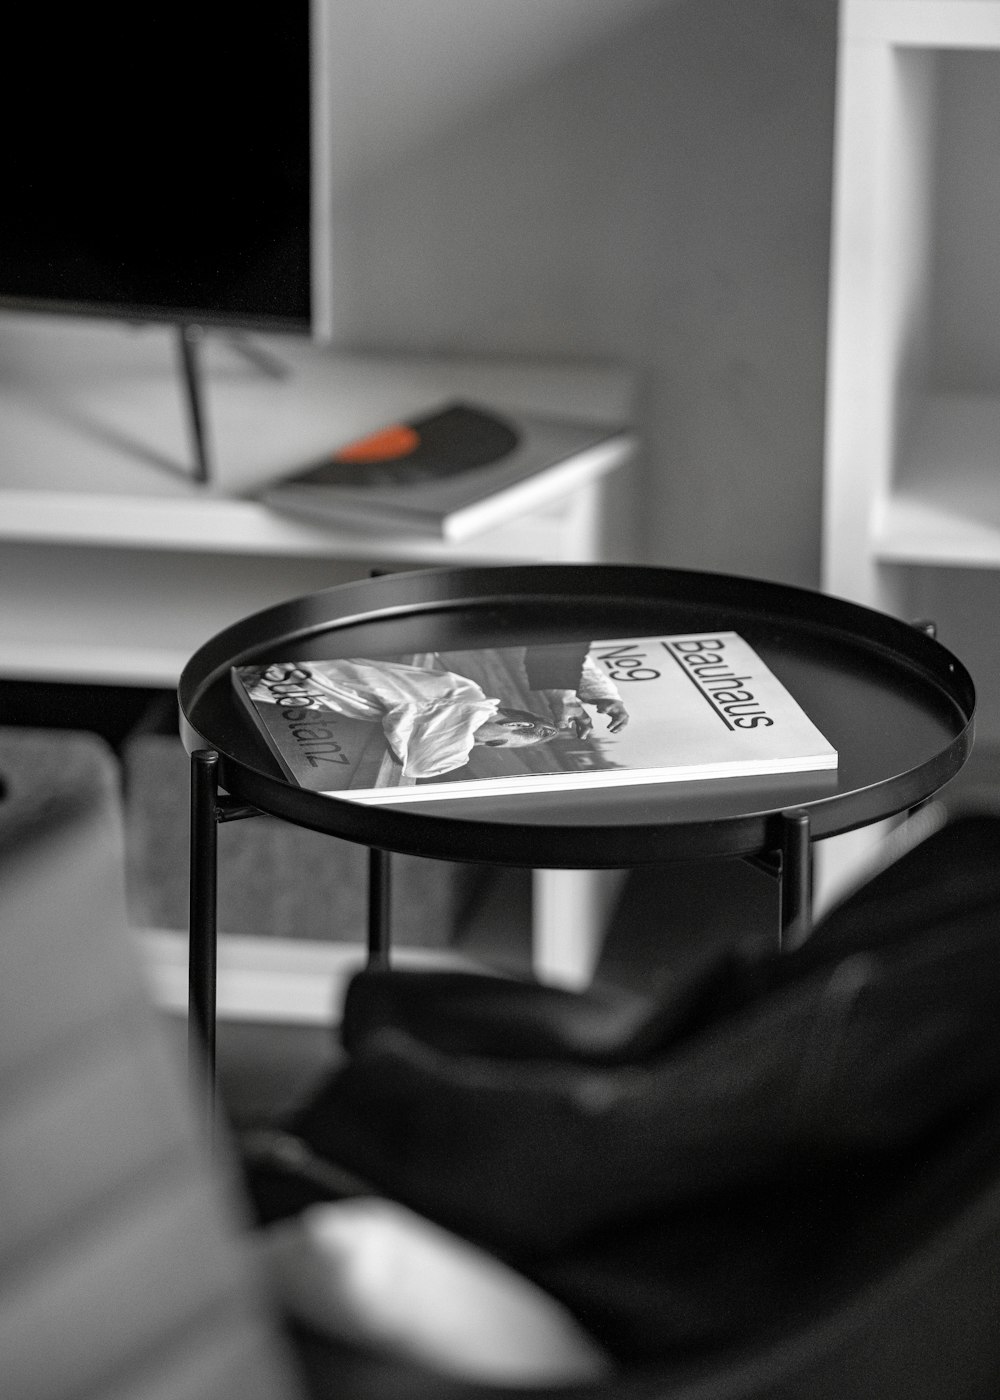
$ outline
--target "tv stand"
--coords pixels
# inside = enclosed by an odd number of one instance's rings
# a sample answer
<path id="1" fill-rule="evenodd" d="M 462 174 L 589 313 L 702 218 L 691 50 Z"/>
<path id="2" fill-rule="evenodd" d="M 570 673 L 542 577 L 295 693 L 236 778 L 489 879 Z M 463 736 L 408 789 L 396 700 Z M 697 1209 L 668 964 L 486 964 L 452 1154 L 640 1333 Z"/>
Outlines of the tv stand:
<path id="1" fill-rule="evenodd" d="M 208 484 L 211 474 L 206 428 L 204 378 L 200 351 L 206 333 L 199 324 L 181 323 L 176 327 L 178 355 L 184 391 L 184 400 L 194 462 L 191 476 L 197 483 Z M 253 344 L 246 335 L 230 334 L 225 337 L 231 346 L 245 359 L 269 377 L 280 378 L 288 374 L 288 367 L 276 356 Z"/>
<path id="2" fill-rule="evenodd" d="M 182 324 L 177 327 L 177 343 L 188 423 L 194 457 L 193 478 L 200 483 L 207 484 L 210 478 L 210 464 L 205 431 L 204 398 L 200 359 L 200 351 L 203 334 L 201 326 Z"/>

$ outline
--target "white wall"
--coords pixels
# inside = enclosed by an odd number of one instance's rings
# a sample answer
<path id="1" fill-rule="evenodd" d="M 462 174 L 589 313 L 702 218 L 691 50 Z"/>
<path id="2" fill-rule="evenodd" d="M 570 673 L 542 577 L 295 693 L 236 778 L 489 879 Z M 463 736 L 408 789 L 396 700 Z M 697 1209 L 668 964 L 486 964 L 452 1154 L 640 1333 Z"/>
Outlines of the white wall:
<path id="1" fill-rule="evenodd" d="M 714 568 L 808 584 L 817 583 L 836 17 L 836 0 L 328 0 L 335 320 L 338 341 L 362 347 L 624 359 L 639 371 L 643 388 L 640 426 L 648 445 L 642 487 L 643 559 L 653 563 Z"/>

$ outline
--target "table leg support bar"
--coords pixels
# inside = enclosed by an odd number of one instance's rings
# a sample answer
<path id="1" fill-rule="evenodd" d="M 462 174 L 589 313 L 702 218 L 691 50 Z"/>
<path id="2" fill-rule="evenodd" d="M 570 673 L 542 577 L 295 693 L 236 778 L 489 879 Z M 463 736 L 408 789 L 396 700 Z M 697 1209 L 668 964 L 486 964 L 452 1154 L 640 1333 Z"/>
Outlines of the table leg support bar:
<path id="1" fill-rule="evenodd" d="M 191 754 L 190 865 L 189 1020 L 188 1025 L 189 1054 L 206 1080 L 210 1113 L 214 1105 L 216 1042 L 217 921 L 218 783 L 218 753 L 208 750 L 198 750 Z"/>
<path id="2" fill-rule="evenodd" d="M 782 816 L 780 887 L 780 945 L 783 951 L 789 951 L 804 942 L 811 930 L 812 882 L 811 843 L 809 814 L 804 810 L 786 812 Z"/>
<path id="3" fill-rule="evenodd" d="M 390 852 L 377 848 L 369 848 L 368 948 L 367 967 L 372 968 L 387 968 L 389 964 L 391 907 L 391 871 Z"/>

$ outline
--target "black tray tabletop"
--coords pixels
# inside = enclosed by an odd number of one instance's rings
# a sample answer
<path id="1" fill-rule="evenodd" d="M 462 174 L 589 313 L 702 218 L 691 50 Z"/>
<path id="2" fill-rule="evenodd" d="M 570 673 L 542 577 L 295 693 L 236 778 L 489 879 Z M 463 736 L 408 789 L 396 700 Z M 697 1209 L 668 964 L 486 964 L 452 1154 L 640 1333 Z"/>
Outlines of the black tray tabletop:
<path id="1" fill-rule="evenodd" d="M 534 867 L 603 868 L 709 856 L 762 854 L 780 846 L 783 813 L 805 810 L 814 838 L 835 835 L 904 811 L 932 795 L 962 767 L 972 745 L 975 695 L 971 677 L 956 657 L 924 630 L 841 599 L 776 583 L 718 574 L 632 566 L 579 564 L 429 569 L 349 583 L 270 607 L 220 632 L 197 651 L 182 672 L 179 689 L 181 731 L 188 751 L 208 748 L 219 753 L 219 783 L 232 798 L 303 826 L 382 849 L 445 859 Z M 596 790 L 420 801 L 378 807 L 304 790 L 286 780 L 231 691 L 230 667 L 256 663 L 717 630 L 736 630 L 757 651 L 839 753 L 839 768 L 829 772 L 689 781 Z"/>

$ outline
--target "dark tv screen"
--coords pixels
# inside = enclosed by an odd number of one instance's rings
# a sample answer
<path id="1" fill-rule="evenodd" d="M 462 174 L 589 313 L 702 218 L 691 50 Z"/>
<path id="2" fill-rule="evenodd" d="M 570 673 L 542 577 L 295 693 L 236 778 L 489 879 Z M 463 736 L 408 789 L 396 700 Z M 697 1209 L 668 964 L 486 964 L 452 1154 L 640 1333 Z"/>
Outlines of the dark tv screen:
<path id="1" fill-rule="evenodd" d="M 3 19 L 4 75 L 0 93 L 4 137 L 0 151 L 0 306 L 94 313 L 133 318 L 268 328 L 306 329 L 310 323 L 310 81 L 308 0 L 283 0 L 270 6 L 200 3 L 17 7 L 18 19 Z"/>

